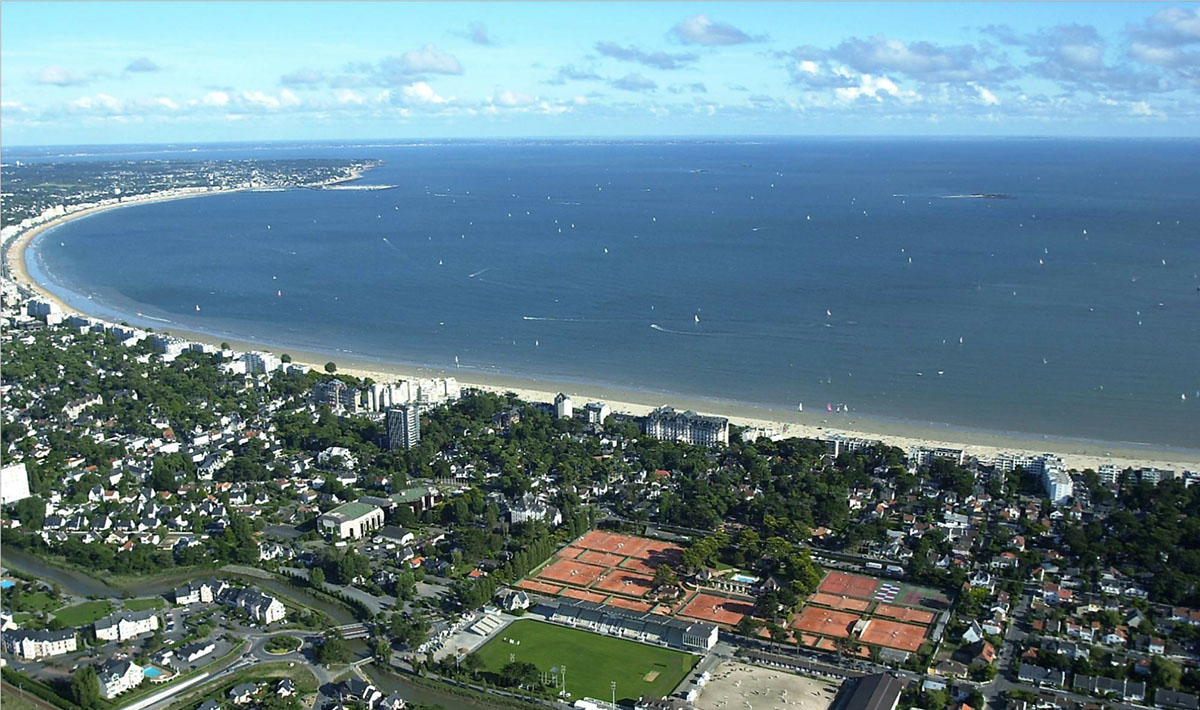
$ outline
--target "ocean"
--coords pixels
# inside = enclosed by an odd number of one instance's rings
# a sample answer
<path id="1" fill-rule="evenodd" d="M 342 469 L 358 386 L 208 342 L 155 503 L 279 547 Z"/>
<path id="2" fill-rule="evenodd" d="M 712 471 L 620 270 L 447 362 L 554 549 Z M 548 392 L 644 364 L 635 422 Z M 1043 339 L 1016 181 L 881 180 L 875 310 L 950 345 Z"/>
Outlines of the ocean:
<path id="1" fill-rule="evenodd" d="M 176 327 L 361 360 L 413 364 L 471 373 L 500 374 L 655 394 L 698 396 L 780 410 L 825 411 L 830 420 L 875 418 L 1049 436 L 1200 449 L 1200 141 L 1110 140 L 783 139 L 732 141 L 595 141 L 209 147 L 126 153 L 119 158 L 341 157 L 382 159 L 359 183 L 383 189 L 243 192 L 119 209 L 84 218 L 42 234 L 28 254 L 32 273 L 81 310 L 151 327 Z M 115 159 L 98 151 L 71 159 Z"/>

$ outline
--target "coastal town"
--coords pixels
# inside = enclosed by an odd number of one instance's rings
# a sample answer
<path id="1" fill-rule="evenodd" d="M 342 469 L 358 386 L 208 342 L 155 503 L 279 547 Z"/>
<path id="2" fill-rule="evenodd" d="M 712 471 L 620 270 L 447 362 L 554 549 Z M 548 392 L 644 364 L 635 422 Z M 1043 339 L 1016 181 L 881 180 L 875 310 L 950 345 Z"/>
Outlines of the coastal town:
<path id="1" fill-rule="evenodd" d="M 984 459 L 954 448 L 897 448 L 876 440 L 838 436 L 803 439 L 665 406 L 635 417 L 600 401 L 532 401 L 462 385 L 452 376 L 373 381 L 266 351 L 242 351 L 79 315 L 7 279 L 3 282 L 3 457 L 3 673 L 5 694 L 67 709 L 402 708 L 470 701 L 491 706 L 680 708 L 779 707 L 856 709 L 1200 708 L 1200 494 L 1198 470 L 1108 466 L 1074 471 L 1053 454 L 1010 453 Z"/>

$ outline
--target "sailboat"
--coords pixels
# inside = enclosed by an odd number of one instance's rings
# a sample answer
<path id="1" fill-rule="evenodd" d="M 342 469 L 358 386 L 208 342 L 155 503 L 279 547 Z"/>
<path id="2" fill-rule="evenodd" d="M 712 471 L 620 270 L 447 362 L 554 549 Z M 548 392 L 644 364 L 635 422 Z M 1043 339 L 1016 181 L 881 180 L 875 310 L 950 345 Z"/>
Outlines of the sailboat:
<path id="1" fill-rule="evenodd" d="M 694 322 L 698 324 L 700 321 L 698 315 L 694 315 Z"/>
<path id="2" fill-rule="evenodd" d="M 200 308 L 199 305 L 196 305 L 195 307 L 195 311 L 198 312 L 200 312 Z"/>

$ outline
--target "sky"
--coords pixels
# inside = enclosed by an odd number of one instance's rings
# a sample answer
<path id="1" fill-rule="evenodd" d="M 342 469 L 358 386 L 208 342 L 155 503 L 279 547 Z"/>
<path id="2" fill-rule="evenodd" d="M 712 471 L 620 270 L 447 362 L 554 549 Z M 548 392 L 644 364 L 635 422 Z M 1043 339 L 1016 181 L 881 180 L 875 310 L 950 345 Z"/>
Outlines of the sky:
<path id="1" fill-rule="evenodd" d="M 9 146 L 176 142 L 544 137 L 1009 135 L 1156 137 L 1200 135 L 1200 4 L 1103 2 L 887 3 L 771 3 L 245 2 L 4 2 L 0 7 L 0 144 Z"/>

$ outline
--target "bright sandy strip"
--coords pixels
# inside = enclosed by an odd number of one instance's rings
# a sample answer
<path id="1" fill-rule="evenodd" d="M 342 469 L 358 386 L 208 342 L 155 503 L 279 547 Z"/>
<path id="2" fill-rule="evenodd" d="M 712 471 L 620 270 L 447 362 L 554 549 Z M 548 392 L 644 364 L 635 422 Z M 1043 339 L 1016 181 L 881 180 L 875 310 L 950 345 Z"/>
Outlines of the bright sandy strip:
<path id="1" fill-rule="evenodd" d="M 1081 470 L 1111 463 L 1134 468 L 1151 466 L 1179 471 L 1200 469 L 1200 450 L 1185 450 L 1145 445 L 1112 444 L 1096 441 L 963 429 L 937 424 L 870 418 L 844 414 L 811 413 L 759 407 L 723 400 L 542 379 L 532 379 L 463 370 L 441 370 L 410 365 L 356 360 L 335 352 L 325 353 L 287 349 L 294 361 L 319 369 L 332 360 L 338 365 L 338 372 L 383 382 L 398 378 L 455 376 L 463 386 L 501 393 L 512 392 L 525 401 L 550 403 L 559 391 L 570 395 L 577 407 L 588 401 L 604 401 L 616 412 L 642 416 L 662 404 L 728 417 L 733 424 L 774 430 L 790 437 L 823 439 L 835 434 L 881 441 L 906 450 L 916 446 L 964 449 L 968 455 L 989 459 L 1000 453 L 1052 453 L 1062 457 L 1068 467 Z M 71 220 L 116 207 L 219 193 L 194 190 L 89 209 L 73 213 L 32 228 L 17 236 L 8 247 L 7 262 L 15 279 L 59 305 L 65 313 L 79 313 L 29 277 L 25 262 L 25 248 L 38 234 Z M 226 341 L 238 351 L 263 350 L 283 354 L 283 350 L 269 344 L 234 340 L 176 328 L 157 329 L 183 338 L 216 345 Z"/>
<path id="2" fill-rule="evenodd" d="M 818 679 L 731 661 L 727 661 L 716 668 L 695 704 L 697 710 L 756 708 L 796 708 L 800 710 L 826 710 L 832 703 L 839 685 Z"/>

